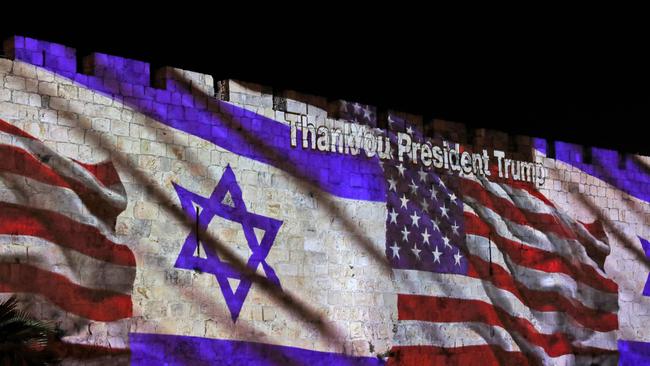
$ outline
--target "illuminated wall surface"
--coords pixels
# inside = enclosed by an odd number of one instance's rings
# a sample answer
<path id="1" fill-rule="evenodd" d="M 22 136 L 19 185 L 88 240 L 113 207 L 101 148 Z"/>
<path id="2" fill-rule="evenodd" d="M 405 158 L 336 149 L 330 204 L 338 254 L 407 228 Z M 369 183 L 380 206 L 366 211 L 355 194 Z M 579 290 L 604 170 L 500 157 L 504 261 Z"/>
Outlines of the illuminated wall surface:
<path id="1" fill-rule="evenodd" d="M 0 59 L 0 292 L 19 294 L 21 306 L 38 318 L 54 320 L 64 333 L 57 347 L 67 364 L 209 365 L 528 365 L 650 364 L 650 264 L 650 171 L 648 158 L 484 130 L 468 131 L 462 125 L 389 111 L 379 113 L 374 107 L 287 92 L 273 94 L 272 89 L 229 80 L 215 83 L 210 76 L 172 68 L 151 71 L 147 63 L 97 53 L 81 58 L 70 47 L 16 36 L 3 44 L 7 59 Z M 462 155 L 470 157 L 469 170 L 457 169 Z M 365 148 L 355 150 L 354 135 Z"/>

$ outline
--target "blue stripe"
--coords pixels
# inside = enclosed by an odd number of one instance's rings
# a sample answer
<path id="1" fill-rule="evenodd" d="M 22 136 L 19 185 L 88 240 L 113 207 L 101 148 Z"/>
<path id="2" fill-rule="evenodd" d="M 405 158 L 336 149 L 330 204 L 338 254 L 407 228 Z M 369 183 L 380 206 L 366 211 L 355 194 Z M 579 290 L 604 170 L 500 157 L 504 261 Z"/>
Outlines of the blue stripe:
<path id="1" fill-rule="evenodd" d="M 620 160 L 618 152 L 611 150 L 596 148 L 592 148 L 592 159 L 591 163 L 586 163 L 584 157 L 582 146 L 558 141 L 555 144 L 555 159 L 564 162 L 581 170 L 586 173 L 599 179 L 630 195 L 650 203 L 650 192 L 647 188 L 650 184 L 650 165 L 646 165 L 632 158 L 626 160 L 622 166 L 620 166 Z M 547 154 L 547 148 L 545 140 L 539 139 L 534 139 L 534 146 L 543 153 Z"/>
<path id="2" fill-rule="evenodd" d="M 219 100 L 205 94 L 196 96 L 197 92 L 189 89 L 190 82 L 180 82 L 170 79 L 166 80 L 166 90 L 149 87 L 149 65 L 142 62 L 101 54 L 95 54 L 92 65 L 97 76 L 76 73 L 75 50 L 49 42 L 20 37 L 14 37 L 14 59 L 42 67 L 119 101 L 145 115 L 171 127 L 206 140 L 231 152 L 284 170 L 299 180 L 312 184 L 324 191 L 343 198 L 382 202 L 386 201 L 384 176 L 377 157 L 370 159 L 361 155 L 354 156 L 308 150 L 290 147 L 290 128 L 285 124 L 264 116 Z"/>
<path id="3" fill-rule="evenodd" d="M 650 343 L 644 342 L 621 340 L 618 341 L 619 355 L 619 366 L 635 366 L 650 365 Z"/>
<path id="4" fill-rule="evenodd" d="M 316 366 L 377 366 L 386 364 L 381 359 L 369 357 L 356 357 L 333 353 L 313 351 L 299 348 L 241 341 L 224 340 L 173 335 L 130 333 L 131 365 L 190 365 L 194 366 L 205 365 L 277 365 L 288 366 L 293 365 Z"/>

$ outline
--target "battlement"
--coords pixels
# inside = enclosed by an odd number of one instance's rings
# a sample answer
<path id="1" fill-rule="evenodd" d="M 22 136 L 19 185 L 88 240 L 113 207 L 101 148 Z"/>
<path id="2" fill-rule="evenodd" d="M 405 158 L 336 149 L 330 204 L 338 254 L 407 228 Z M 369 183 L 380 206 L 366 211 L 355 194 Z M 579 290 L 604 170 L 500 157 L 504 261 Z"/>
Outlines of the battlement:
<path id="1" fill-rule="evenodd" d="M 502 131 L 468 128 L 465 124 L 437 119 L 427 120 L 423 117 L 399 111 L 380 111 L 376 106 L 341 100 L 329 100 L 324 97 L 304 94 L 289 90 L 277 90 L 271 87 L 237 80 L 222 80 L 215 83 L 210 75 L 169 67 L 152 70 L 150 63 L 102 53 L 93 53 L 83 57 L 73 48 L 61 44 L 19 36 L 14 36 L 4 42 L 4 52 L 9 58 L 45 68 L 62 76 L 114 96 L 118 96 L 127 102 L 136 103 L 146 112 L 156 111 L 166 116 L 170 113 L 183 113 L 180 109 L 166 108 L 167 104 L 186 108 L 191 107 L 199 110 L 207 108 L 206 98 L 213 98 L 246 107 L 273 109 L 276 117 L 282 114 L 295 116 L 308 116 L 317 122 L 329 119 L 353 122 L 387 129 L 404 130 L 404 120 L 427 136 L 461 143 L 476 149 L 500 149 L 516 155 L 529 156 L 533 147 L 545 154 L 586 170 L 593 170 L 595 165 L 607 164 L 611 176 L 635 175 L 643 171 L 634 161 L 614 150 L 596 148 L 526 136 L 512 136 Z"/>

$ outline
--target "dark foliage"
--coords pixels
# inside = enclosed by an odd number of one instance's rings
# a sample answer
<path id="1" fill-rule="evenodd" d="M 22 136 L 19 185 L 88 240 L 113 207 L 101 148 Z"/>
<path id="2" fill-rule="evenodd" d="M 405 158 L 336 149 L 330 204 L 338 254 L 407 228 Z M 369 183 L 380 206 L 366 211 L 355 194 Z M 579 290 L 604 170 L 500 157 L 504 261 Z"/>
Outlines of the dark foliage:
<path id="1" fill-rule="evenodd" d="M 54 336 L 55 332 L 54 328 L 48 323 L 33 318 L 25 312 L 17 309 L 17 300 L 15 296 L 11 296 L 10 298 L 0 304 L 0 365 L 30 365 L 54 365 L 59 363 L 59 361 L 54 353 L 48 347 L 49 340 Z"/>

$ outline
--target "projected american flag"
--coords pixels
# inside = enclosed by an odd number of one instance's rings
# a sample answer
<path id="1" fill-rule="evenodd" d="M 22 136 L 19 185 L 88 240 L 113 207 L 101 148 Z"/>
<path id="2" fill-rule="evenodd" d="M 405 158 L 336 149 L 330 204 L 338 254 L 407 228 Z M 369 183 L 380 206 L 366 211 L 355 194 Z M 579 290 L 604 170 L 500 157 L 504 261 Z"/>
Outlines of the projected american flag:
<path id="1" fill-rule="evenodd" d="M 118 214 L 126 208 L 127 198 L 121 181 L 112 163 L 86 164 L 67 158 L 16 126 L 0 120 L 0 237 L 2 248 L 0 266 L 0 292 L 23 294 L 22 305 L 37 304 L 29 311 L 44 319 L 52 319 L 63 332 L 63 352 L 88 353 L 118 353 L 126 347 L 126 336 L 128 332 L 128 319 L 132 317 L 132 303 L 131 294 L 136 272 L 135 256 L 129 248 L 115 240 L 115 225 Z"/>
<path id="2" fill-rule="evenodd" d="M 568 217 L 530 184 L 491 180 L 480 176 L 437 175 L 434 171 L 394 159 L 383 164 L 387 183 L 386 254 L 393 268 L 398 292 L 398 321 L 390 363 L 398 364 L 486 365 L 493 364 L 608 364 L 617 362 L 616 345 L 618 286 L 603 273 L 604 258 L 609 252 L 606 235 L 598 224 L 583 224 Z"/>

